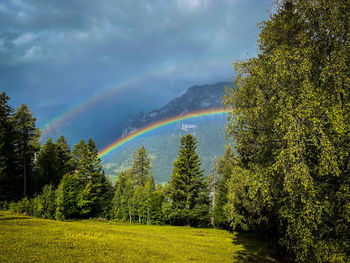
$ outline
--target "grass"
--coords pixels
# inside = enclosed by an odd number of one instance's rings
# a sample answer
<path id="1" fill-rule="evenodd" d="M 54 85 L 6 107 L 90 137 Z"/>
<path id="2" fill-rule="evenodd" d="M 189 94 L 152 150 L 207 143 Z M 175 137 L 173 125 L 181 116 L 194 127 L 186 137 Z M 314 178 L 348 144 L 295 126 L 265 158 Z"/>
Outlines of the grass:
<path id="1" fill-rule="evenodd" d="M 258 242 L 253 241 L 254 245 L 250 249 L 248 244 L 247 237 L 242 238 L 235 234 L 226 231 L 213 229 L 197 229 L 186 227 L 164 226 L 151 226 L 110 222 L 104 222 L 93 220 L 65 221 L 65 222 L 36 218 L 0 211 L 0 262 L 222 262 L 250 262 L 250 255 L 262 262 L 277 262 L 270 257 L 256 255 L 263 246 Z"/>

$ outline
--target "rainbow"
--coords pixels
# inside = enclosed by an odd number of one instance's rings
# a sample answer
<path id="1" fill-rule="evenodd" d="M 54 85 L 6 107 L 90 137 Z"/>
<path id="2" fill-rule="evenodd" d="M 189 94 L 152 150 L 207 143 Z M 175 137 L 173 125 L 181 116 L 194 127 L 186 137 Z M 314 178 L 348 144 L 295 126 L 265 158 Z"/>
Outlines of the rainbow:
<path id="1" fill-rule="evenodd" d="M 130 92 L 130 89 L 136 88 L 150 80 L 157 78 L 165 77 L 171 74 L 175 74 L 177 72 L 185 72 L 197 65 L 201 65 L 202 63 L 221 64 L 228 61 L 226 58 L 214 57 L 216 58 L 209 58 L 193 61 L 184 61 L 180 62 L 172 61 L 166 61 L 144 73 L 122 80 L 117 84 L 110 86 L 99 91 L 86 98 L 82 98 L 74 105 L 60 113 L 48 122 L 40 126 L 42 131 L 41 140 L 46 139 L 53 132 L 63 126 L 69 121 L 75 118 L 76 116 L 98 104 L 102 101 L 108 99 L 113 95 L 125 92 Z"/>
<path id="2" fill-rule="evenodd" d="M 101 150 L 98 156 L 102 158 L 109 154 L 120 147 L 134 139 L 142 135 L 164 126 L 181 121 L 198 117 L 214 115 L 220 114 L 224 114 L 228 112 L 228 110 L 223 108 L 215 108 L 213 109 L 209 109 L 191 112 L 184 115 L 181 115 L 168 118 L 152 123 L 133 132 L 125 136 L 120 138 L 108 146 Z"/>

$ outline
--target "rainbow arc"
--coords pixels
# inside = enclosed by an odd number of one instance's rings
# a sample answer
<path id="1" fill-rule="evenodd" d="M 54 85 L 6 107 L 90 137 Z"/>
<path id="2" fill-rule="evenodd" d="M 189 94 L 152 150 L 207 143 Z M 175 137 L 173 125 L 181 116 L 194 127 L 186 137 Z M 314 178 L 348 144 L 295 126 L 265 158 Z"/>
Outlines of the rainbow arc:
<path id="1" fill-rule="evenodd" d="M 101 150 L 98 157 L 102 158 L 114 151 L 125 144 L 140 136 L 162 127 L 181 121 L 200 117 L 207 116 L 222 114 L 227 114 L 228 110 L 221 108 L 216 108 L 212 109 L 208 109 L 204 110 L 196 111 L 182 115 L 172 117 L 168 118 L 152 123 L 133 132 L 125 136 L 120 138 L 108 146 Z"/>

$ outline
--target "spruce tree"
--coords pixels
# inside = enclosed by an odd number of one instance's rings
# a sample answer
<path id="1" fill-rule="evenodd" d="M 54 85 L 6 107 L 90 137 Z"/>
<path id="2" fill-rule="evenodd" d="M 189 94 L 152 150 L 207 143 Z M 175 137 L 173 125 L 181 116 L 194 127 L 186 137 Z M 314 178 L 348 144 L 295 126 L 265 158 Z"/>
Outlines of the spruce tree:
<path id="1" fill-rule="evenodd" d="M 32 192 L 32 189 L 28 189 L 28 185 L 30 185 L 30 178 L 34 164 L 34 153 L 38 151 L 40 147 L 38 140 L 40 136 L 40 130 L 37 128 L 35 126 L 36 119 L 31 111 L 26 104 L 21 104 L 13 116 L 14 125 L 16 134 L 16 139 L 15 148 L 18 159 L 19 160 L 18 165 L 18 174 L 22 177 L 23 181 L 23 197 L 27 196 L 28 193 Z"/>
<path id="2" fill-rule="evenodd" d="M 169 191 L 170 213 L 169 217 L 170 223 L 180 225 L 205 226 L 209 224 L 209 202 L 207 185 L 203 181 L 203 172 L 200 168 L 200 161 L 198 155 L 195 150 L 197 146 L 197 139 L 191 135 L 188 134 L 180 138 L 180 147 L 177 159 L 173 163 L 174 167 L 171 176 L 169 184 Z"/>
<path id="3" fill-rule="evenodd" d="M 144 146 L 141 146 L 140 148 L 135 151 L 133 158 L 133 165 L 131 169 L 131 174 L 132 172 L 134 178 L 136 186 L 140 185 L 144 188 L 147 179 L 150 174 L 149 170 L 151 169 L 150 160 L 150 159 Z"/>
<path id="4" fill-rule="evenodd" d="M 58 153 L 56 144 L 53 143 L 51 137 L 42 147 L 37 158 L 37 162 L 36 162 L 38 174 L 37 183 L 39 189 L 41 190 L 42 186 L 46 184 L 51 184 L 56 187 L 62 178 L 63 176 L 62 171 L 62 167 L 60 167 Z"/>
<path id="5" fill-rule="evenodd" d="M 14 146 L 15 146 L 15 132 L 14 123 L 12 117 L 15 110 L 8 104 L 9 98 L 4 92 L 0 94 L 0 200 L 13 200 L 18 198 L 19 188 L 18 190 L 18 185 L 20 185 L 19 177 L 16 171 L 17 164 Z"/>

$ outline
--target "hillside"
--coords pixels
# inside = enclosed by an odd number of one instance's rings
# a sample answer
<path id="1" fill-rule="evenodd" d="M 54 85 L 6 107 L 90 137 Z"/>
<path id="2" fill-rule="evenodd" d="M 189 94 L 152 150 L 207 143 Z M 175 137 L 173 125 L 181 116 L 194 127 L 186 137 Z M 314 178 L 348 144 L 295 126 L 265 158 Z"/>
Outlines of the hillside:
<path id="1" fill-rule="evenodd" d="M 115 179 L 117 174 L 131 166 L 133 152 L 143 144 L 151 157 L 153 167 L 152 172 L 157 183 L 163 183 L 168 181 L 172 168 L 172 163 L 177 156 L 179 145 L 180 137 L 188 133 L 192 133 L 199 141 L 197 152 L 201 160 L 204 173 L 206 176 L 210 171 L 213 158 L 218 157 L 223 153 L 225 147 L 224 130 L 226 119 L 225 114 L 217 116 L 199 117 L 194 119 L 183 121 L 163 127 L 135 139 L 104 158 L 102 164 L 107 175 L 113 180 Z M 160 109 L 154 110 L 146 114 L 142 114 L 134 118 L 129 119 L 128 123 L 124 129 L 123 134 L 125 135 L 139 128 L 156 121 L 174 116 L 181 115 L 198 110 L 222 107 L 221 100 L 224 92 L 224 88 L 228 83 L 223 82 L 211 85 L 194 86 L 188 89 L 186 93 L 170 102 Z"/>

